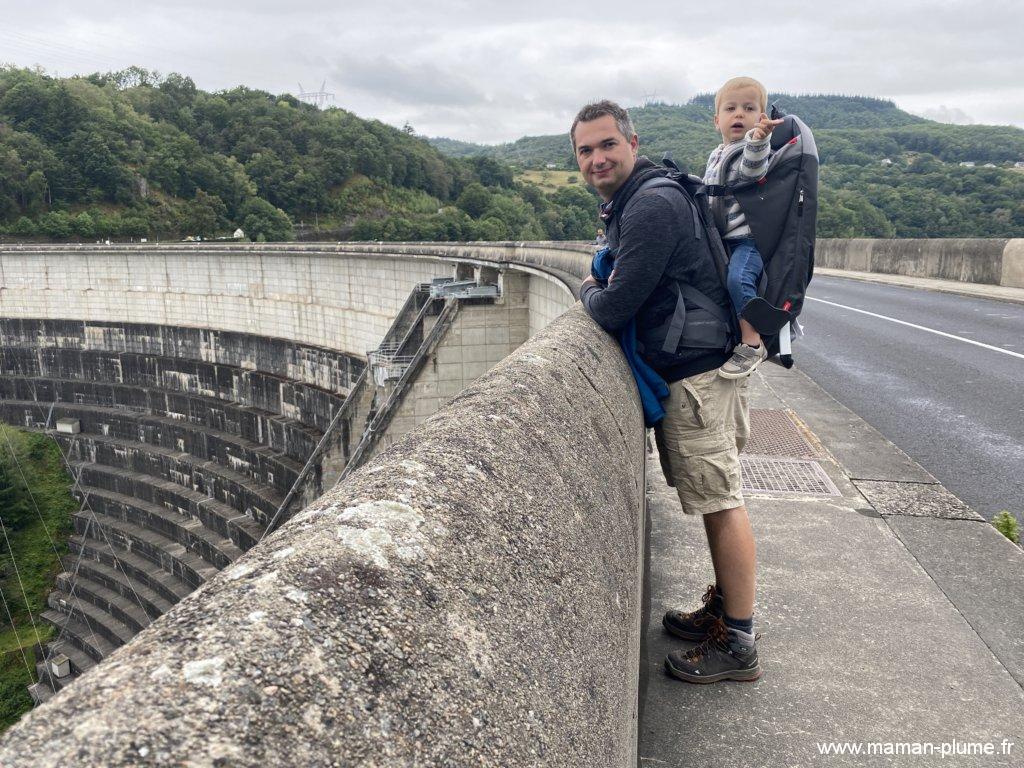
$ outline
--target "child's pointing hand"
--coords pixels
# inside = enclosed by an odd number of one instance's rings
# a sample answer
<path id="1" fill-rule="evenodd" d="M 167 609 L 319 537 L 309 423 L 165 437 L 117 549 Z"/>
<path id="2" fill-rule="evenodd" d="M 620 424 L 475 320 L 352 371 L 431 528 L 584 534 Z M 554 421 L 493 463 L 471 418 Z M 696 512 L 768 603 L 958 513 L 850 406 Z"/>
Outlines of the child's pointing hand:
<path id="1" fill-rule="evenodd" d="M 772 120 L 768 118 L 768 114 L 762 113 L 759 121 L 753 130 L 752 137 L 754 141 L 761 141 L 770 136 L 774 129 L 776 127 L 784 122 L 783 119 Z"/>

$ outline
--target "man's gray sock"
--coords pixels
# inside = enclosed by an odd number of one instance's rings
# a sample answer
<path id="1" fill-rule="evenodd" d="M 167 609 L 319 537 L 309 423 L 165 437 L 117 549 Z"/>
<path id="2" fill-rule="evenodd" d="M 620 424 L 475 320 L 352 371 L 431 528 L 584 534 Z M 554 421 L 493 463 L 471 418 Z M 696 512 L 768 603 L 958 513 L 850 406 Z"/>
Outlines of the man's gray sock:
<path id="1" fill-rule="evenodd" d="M 732 627 L 728 627 L 728 636 L 730 649 L 733 653 L 742 654 L 748 654 L 755 646 L 755 636 L 753 632 L 747 632 Z"/>

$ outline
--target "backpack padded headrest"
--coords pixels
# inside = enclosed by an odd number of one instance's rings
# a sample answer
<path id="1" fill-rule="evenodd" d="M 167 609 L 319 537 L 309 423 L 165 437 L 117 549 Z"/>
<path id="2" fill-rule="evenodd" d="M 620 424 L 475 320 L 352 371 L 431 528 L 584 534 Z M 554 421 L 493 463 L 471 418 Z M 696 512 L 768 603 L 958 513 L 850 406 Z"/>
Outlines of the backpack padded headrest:
<path id="1" fill-rule="evenodd" d="M 783 123 L 773 130 L 770 143 L 772 151 L 776 151 L 787 144 L 801 133 L 793 116 L 788 115 L 783 118 Z"/>

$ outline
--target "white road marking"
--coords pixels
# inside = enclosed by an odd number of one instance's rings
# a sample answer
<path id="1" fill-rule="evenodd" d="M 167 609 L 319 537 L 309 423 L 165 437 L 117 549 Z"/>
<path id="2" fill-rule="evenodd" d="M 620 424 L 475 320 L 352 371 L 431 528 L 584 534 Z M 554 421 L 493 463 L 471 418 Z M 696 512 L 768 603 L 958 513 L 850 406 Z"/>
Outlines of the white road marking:
<path id="1" fill-rule="evenodd" d="M 804 300 L 814 301 L 847 310 L 886 320 L 909 327 L 990 350 L 1021 359 L 1024 359 L 1024 354 L 1012 351 L 934 329 L 918 325 L 892 317 L 808 296 Z"/>

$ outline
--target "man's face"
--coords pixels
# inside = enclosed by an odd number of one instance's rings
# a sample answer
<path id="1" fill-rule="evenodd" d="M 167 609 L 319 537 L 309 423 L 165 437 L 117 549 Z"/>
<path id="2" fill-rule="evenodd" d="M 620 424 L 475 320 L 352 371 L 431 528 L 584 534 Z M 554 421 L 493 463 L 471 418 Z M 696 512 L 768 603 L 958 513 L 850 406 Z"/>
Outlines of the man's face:
<path id="1" fill-rule="evenodd" d="M 747 132 L 757 124 L 762 113 L 761 98 L 757 89 L 752 86 L 748 86 L 724 92 L 721 96 L 720 104 L 715 116 L 715 125 L 723 136 L 723 143 L 728 144 L 742 139 Z"/>
<path id="2" fill-rule="evenodd" d="M 581 173 L 586 181 L 595 188 L 604 201 L 608 201 L 629 177 L 635 165 L 638 147 L 638 136 L 625 137 L 620 131 L 612 115 L 605 115 L 593 121 L 578 123 L 575 129 L 576 157 Z"/>

